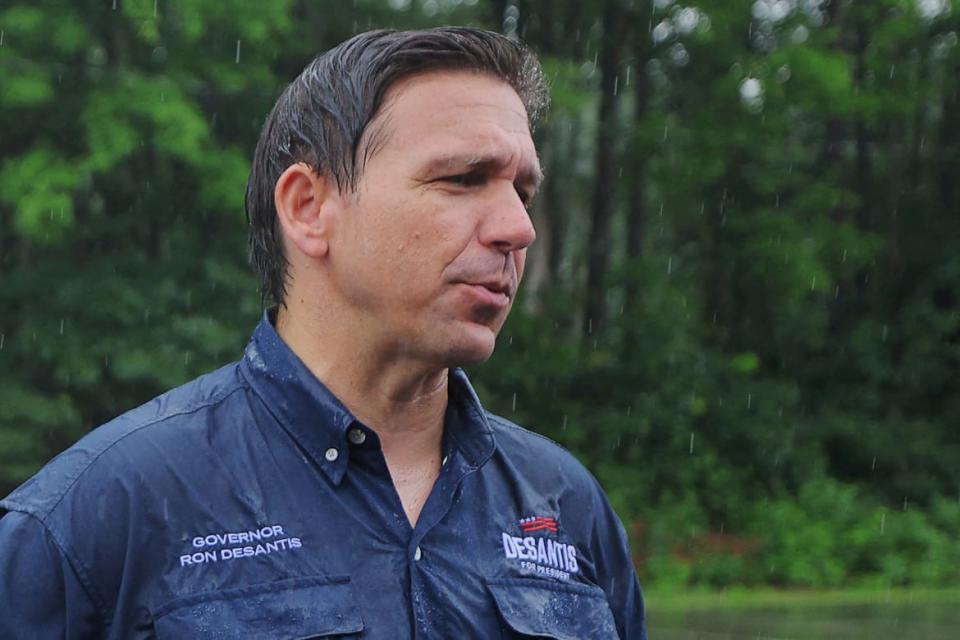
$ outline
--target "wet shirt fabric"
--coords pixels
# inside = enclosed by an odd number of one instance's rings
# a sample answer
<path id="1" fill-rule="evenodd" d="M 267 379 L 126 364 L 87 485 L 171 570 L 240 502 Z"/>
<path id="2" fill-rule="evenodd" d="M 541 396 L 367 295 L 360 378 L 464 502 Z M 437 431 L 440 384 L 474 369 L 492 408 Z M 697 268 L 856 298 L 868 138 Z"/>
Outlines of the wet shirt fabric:
<path id="1" fill-rule="evenodd" d="M 451 370 L 441 472 L 414 528 L 410 526 L 392 482 L 375 432 L 356 420 L 283 343 L 265 313 L 241 360 L 167 393 L 91 432 L 0 503 L 8 513 L 0 521 L 0 638 L 306 638 L 330 636 L 368 638 L 645 638 L 642 599 L 623 528 L 594 479 L 568 452 L 552 442 L 484 411 L 462 370 Z"/>

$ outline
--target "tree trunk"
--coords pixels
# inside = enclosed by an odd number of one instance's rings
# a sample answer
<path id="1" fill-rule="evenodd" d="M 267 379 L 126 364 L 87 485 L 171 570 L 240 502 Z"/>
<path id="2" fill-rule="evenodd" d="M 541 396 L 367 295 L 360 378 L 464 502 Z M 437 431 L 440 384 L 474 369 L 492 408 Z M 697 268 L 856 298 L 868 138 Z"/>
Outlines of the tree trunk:
<path id="1" fill-rule="evenodd" d="M 584 312 L 583 332 L 585 336 L 603 332 L 607 322 L 606 295 L 606 282 L 609 265 L 609 240 L 615 178 L 615 164 L 614 142 L 617 123 L 617 76 L 621 60 L 622 16 L 614 0 L 608 0 L 604 9 L 603 22 L 603 36 L 598 62 L 600 73 L 600 99 L 595 147 L 595 170 L 588 249 L 588 267 L 586 301 Z"/>
<path id="2" fill-rule="evenodd" d="M 948 75 L 953 79 L 950 87 L 946 88 L 944 92 L 942 118 L 940 129 L 940 137 L 939 188 L 941 202 L 945 211 L 955 216 L 960 216 L 960 160 L 960 89 L 956 78 L 960 78 L 960 62 L 954 66 L 953 73 Z"/>
<path id="3" fill-rule="evenodd" d="M 628 154 L 632 161 L 630 169 L 630 188 L 627 215 L 626 246 L 626 259 L 631 263 L 636 261 L 642 256 L 642 245 L 647 215 L 646 190 L 647 161 L 649 150 L 646 146 L 641 132 L 649 111 L 651 84 L 645 68 L 650 54 L 649 37 L 646 33 L 637 33 L 638 44 L 635 64 L 634 113 L 632 148 Z M 624 308 L 629 313 L 637 305 L 639 294 L 639 284 L 636 279 L 628 276 L 625 288 Z M 634 342 L 631 338 L 632 324 L 628 323 L 626 345 Z M 641 11 L 647 6 L 643 3 Z"/>

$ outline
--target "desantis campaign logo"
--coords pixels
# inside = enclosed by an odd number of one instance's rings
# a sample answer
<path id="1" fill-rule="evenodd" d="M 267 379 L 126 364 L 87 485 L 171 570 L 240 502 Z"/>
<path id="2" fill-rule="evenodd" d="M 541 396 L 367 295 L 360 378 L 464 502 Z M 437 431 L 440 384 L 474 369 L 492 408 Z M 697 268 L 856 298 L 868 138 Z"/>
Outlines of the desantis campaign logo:
<path id="1" fill-rule="evenodd" d="M 506 558 L 518 562 L 521 568 L 526 571 L 569 581 L 571 575 L 578 572 L 577 550 L 574 545 L 558 542 L 555 538 L 559 533 L 559 525 L 554 517 L 535 516 L 521 519 L 518 524 L 520 531 L 524 535 L 516 536 L 504 530 L 502 537 L 503 550 Z"/>

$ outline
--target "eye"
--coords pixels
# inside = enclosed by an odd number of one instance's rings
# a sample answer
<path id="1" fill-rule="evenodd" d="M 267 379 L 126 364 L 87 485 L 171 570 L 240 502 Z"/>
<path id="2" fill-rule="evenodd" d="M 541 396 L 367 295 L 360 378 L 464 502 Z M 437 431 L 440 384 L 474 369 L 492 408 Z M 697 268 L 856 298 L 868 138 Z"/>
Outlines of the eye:
<path id="1" fill-rule="evenodd" d="M 486 175 L 478 171 L 472 171 L 470 172 L 442 177 L 440 181 L 466 187 L 479 186 L 486 182 Z"/>
<path id="2" fill-rule="evenodd" d="M 515 189 L 517 194 L 525 208 L 530 209 L 533 203 L 534 198 L 533 194 L 518 186 Z"/>

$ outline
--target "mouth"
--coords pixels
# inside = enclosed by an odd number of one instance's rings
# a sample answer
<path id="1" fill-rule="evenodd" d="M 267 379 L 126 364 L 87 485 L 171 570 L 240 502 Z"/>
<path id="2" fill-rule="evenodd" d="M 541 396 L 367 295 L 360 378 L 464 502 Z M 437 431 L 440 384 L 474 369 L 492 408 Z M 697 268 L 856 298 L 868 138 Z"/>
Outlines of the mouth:
<path id="1" fill-rule="evenodd" d="M 512 286 L 509 283 L 500 281 L 487 281 L 485 282 L 465 282 L 457 283 L 464 286 L 477 301 L 482 305 L 500 308 L 504 308 L 508 306 L 513 296 Z"/>

